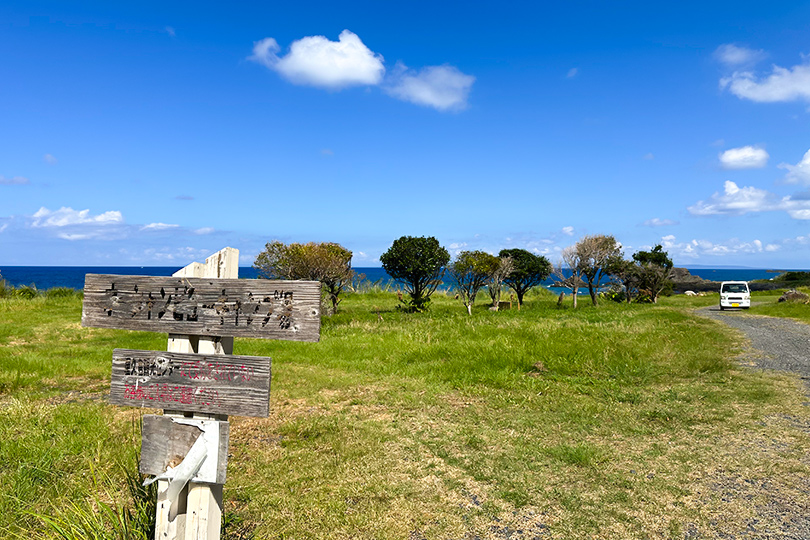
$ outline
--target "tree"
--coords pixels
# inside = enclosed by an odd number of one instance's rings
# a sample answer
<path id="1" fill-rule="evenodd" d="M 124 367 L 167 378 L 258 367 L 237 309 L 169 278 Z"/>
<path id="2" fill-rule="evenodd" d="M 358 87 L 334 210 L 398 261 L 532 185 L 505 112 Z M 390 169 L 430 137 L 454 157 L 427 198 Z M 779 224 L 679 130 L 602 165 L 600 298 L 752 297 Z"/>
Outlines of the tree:
<path id="1" fill-rule="evenodd" d="M 427 310 L 430 302 L 430 297 L 441 282 L 445 267 L 451 258 L 448 251 L 440 245 L 437 239 L 433 237 L 418 237 L 404 236 L 394 241 L 389 249 L 381 255 L 380 260 L 385 271 L 396 281 L 402 284 L 409 295 L 408 310 L 418 312 Z"/>
<path id="2" fill-rule="evenodd" d="M 573 308 L 577 309 L 578 290 L 584 283 L 581 277 L 581 273 L 576 246 L 568 246 L 562 250 L 560 263 L 554 268 L 552 273 L 557 279 L 557 283 L 559 286 L 571 289 L 573 300 Z"/>
<path id="3" fill-rule="evenodd" d="M 660 244 L 654 247 L 651 251 L 639 251 L 632 256 L 638 268 L 638 286 L 639 290 L 647 294 L 652 302 L 656 303 L 660 294 L 668 288 L 672 286 L 671 275 L 673 266 L 673 262 L 668 256 Z"/>
<path id="4" fill-rule="evenodd" d="M 331 311 L 335 312 L 340 301 L 340 293 L 351 283 L 354 273 L 351 267 L 352 252 L 339 244 L 326 242 L 320 243 L 311 242 L 306 244 L 293 243 L 288 245 L 276 240 L 267 244 L 264 251 L 257 256 L 254 266 L 263 277 L 274 279 L 309 280 L 321 282 L 323 292 L 331 305 Z"/>
<path id="5" fill-rule="evenodd" d="M 612 257 L 607 266 L 607 273 L 613 277 L 617 285 L 617 289 L 613 299 L 620 302 L 623 301 L 630 303 L 638 296 L 639 288 L 639 267 L 632 261 L 625 260 L 622 256 Z"/>
<path id="6" fill-rule="evenodd" d="M 551 265 L 545 257 L 535 255 L 526 250 L 517 248 L 505 249 L 499 252 L 499 257 L 509 257 L 512 259 L 513 267 L 512 271 L 502 281 L 515 291 L 518 299 L 519 306 L 523 306 L 523 298 L 526 292 L 531 288 L 541 283 L 550 275 L 551 269 Z"/>
<path id="7" fill-rule="evenodd" d="M 493 273 L 487 287 L 492 303 L 493 308 L 497 310 L 499 306 L 502 285 L 506 276 L 510 274 L 514 267 L 513 260 L 509 257 L 498 257 L 499 263 L 497 268 Z"/>
<path id="8" fill-rule="evenodd" d="M 455 261 L 446 268 L 456 283 L 456 288 L 463 303 L 470 315 L 472 314 L 472 309 L 477 293 L 489 282 L 500 267 L 501 261 L 498 257 L 482 251 L 461 251 L 457 256 Z"/>
<path id="9" fill-rule="evenodd" d="M 613 236 L 603 235 L 590 235 L 584 237 L 574 245 L 579 259 L 578 269 L 586 282 L 593 305 L 598 305 L 597 293 L 602 280 L 609 275 L 610 263 L 617 257 L 621 257 L 621 246 Z"/>

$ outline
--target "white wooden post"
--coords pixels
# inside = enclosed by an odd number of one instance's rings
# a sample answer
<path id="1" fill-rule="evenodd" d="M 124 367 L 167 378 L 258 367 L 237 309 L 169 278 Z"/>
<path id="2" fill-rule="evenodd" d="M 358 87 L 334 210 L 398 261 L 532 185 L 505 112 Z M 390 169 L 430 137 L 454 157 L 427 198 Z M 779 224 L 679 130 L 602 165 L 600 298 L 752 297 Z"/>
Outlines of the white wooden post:
<path id="1" fill-rule="evenodd" d="M 158 493 L 155 540 L 216 540 L 220 538 L 221 519 L 223 500 L 223 485 L 190 482 L 180 495 L 177 504 L 178 511 L 176 516 L 170 516 L 171 501 L 159 495 L 166 490 L 168 482 L 160 480 L 158 484 Z M 238 249 L 227 247 L 207 258 L 205 264 L 194 262 L 172 275 L 176 277 L 238 278 Z M 208 354 L 233 354 L 233 337 L 212 337 L 169 334 L 167 351 L 174 352 Z M 196 413 L 188 415 L 194 418 L 227 420 L 227 415 L 216 415 Z M 164 415 L 185 416 L 182 412 L 165 410 Z"/>

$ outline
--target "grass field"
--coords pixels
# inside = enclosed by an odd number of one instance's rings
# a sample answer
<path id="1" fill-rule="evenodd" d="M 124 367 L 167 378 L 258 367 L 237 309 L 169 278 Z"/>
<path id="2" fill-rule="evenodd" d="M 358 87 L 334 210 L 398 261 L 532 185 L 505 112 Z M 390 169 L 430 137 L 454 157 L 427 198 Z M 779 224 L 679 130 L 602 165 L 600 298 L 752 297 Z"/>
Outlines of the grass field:
<path id="1" fill-rule="evenodd" d="M 758 510 L 768 502 L 754 487 L 768 481 L 787 496 L 808 498 L 794 479 L 810 474 L 808 416 L 796 377 L 738 369 L 733 361 L 741 340 L 720 324 L 692 315 L 691 308 L 716 302 L 712 297 L 663 299 L 661 306 L 605 304 L 557 309 L 556 298 L 543 291 L 529 296 L 523 310 L 489 312 L 482 301 L 470 318 L 459 301 L 436 294 L 430 313 L 409 315 L 395 310 L 396 296 L 388 291 L 348 295 L 337 315 L 325 319 L 319 344 L 237 339 L 234 353 L 274 358 L 270 418 L 232 418 L 228 480 L 225 488 L 226 538 L 681 538 L 698 533 L 708 539 L 745 530 L 754 518 L 759 528 L 778 527 Z M 38 538 L 89 537 L 85 530 L 103 531 L 97 538 L 136 537 L 148 508 L 137 504 L 145 495 L 127 487 L 135 475 L 139 436 L 138 420 L 145 411 L 106 405 L 112 348 L 165 350 L 166 335 L 81 328 L 81 300 L 74 296 L 0 300 L 0 482 L 0 537 Z"/>

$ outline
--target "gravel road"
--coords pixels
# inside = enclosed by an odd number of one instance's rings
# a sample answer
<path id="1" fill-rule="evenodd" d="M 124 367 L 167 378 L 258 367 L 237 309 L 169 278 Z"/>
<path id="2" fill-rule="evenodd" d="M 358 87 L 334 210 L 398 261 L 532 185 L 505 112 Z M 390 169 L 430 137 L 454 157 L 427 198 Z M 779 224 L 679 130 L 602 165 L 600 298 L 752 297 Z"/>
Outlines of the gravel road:
<path id="1" fill-rule="evenodd" d="M 721 311 L 718 306 L 697 310 L 698 314 L 720 321 L 743 332 L 750 341 L 751 346 L 745 349 L 739 360 L 742 365 L 748 365 L 755 368 L 796 373 L 803 379 L 806 396 L 810 397 L 810 325 L 787 319 L 750 315 L 744 311 L 731 310 Z M 715 489 L 720 490 L 729 497 L 757 497 L 764 500 L 757 508 L 758 517 L 750 521 L 747 530 L 734 534 L 717 533 L 718 538 L 801 540 L 810 539 L 810 478 L 798 478 L 792 484 L 795 488 L 787 491 L 776 482 L 758 482 L 752 491 L 749 479 L 734 479 L 721 475 L 715 478 Z M 810 426 L 795 419 L 795 427 L 805 432 L 810 432 Z M 758 448 L 754 445 L 740 448 L 741 452 L 756 452 Z M 763 530 L 762 523 L 772 524 Z M 803 406 L 810 406 L 810 402 L 805 402 Z"/>
<path id="2" fill-rule="evenodd" d="M 810 325 L 783 318 L 756 316 L 750 316 L 744 311 L 730 310 L 722 311 L 716 306 L 698 310 L 699 314 L 718 320 L 734 328 L 741 330 L 751 342 L 752 350 L 744 352 L 744 360 L 759 368 L 798 373 L 805 382 L 806 393 L 810 393 Z"/>

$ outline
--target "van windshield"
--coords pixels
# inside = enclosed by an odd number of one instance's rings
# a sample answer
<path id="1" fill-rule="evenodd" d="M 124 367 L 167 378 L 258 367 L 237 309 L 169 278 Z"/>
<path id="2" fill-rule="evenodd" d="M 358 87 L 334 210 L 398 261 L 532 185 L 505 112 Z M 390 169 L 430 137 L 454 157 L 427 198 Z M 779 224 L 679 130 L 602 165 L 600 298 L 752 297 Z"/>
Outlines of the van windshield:
<path id="1" fill-rule="evenodd" d="M 747 286 L 744 284 L 723 284 L 721 292 L 732 293 L 744 293 L 748 292 Z"/>

